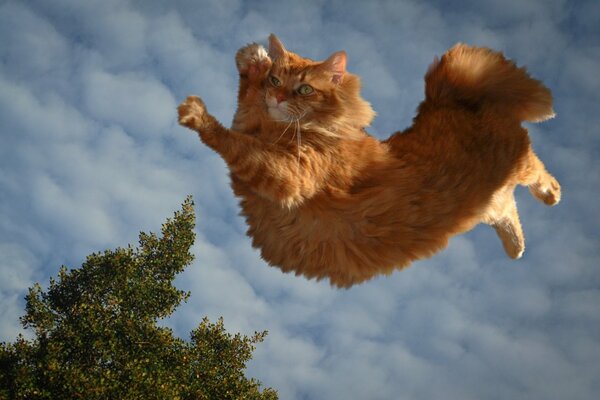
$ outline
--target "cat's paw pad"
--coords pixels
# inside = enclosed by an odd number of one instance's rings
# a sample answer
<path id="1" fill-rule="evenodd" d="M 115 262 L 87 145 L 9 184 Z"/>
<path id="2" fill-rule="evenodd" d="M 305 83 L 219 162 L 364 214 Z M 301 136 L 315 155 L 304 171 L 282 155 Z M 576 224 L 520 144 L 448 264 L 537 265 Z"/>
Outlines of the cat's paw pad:
<path id="1" fill-rule="evenodd" d="M 201 128 L 206 110 L 203 101 L 199 97 L 195 96 L 189 96 L 178 106 L 178 121 L 180 125 L 196 130 Z"/>
<path id="2" fill-rule="evenodd" d="M 251 80 L 258 80 L 264 78 L 272 63 L 264 47 L 256 43 L 252 43 L 238 50 L 235 58 L 237 67 L 240 75 L 247 77 Z"/>
<path id="3" fill-rule="evenodd" d="M 520 246 L 522 247 L 517 247 L 508 251 L 507 250 L 507 254 L 509 255 L 509 257 L 516 260 L 522 258 L 523 255 L 525 250 L 524 246 Z"/>
<path id="4" fill-rule="evenodd" d="M 561 187 L 558 181 L 554 177 L 550 177 L 550 179 L 544 185 L 540 184 L 531 186 L 530 189 L 533 195 L 545 204 L 549 206 L 553 206 L 559 203 L 561 199 Z"/>
<path id="5" fill-rule="evenodd" d="M 551 206 L 555 205 L 559 203 L 561 198 L 561 187 L 558 181 L 554 178 L 553 177 L 549 184 L 549 188 L 547 190 L 547 194 L 545 202 L 546 204 Z"/>

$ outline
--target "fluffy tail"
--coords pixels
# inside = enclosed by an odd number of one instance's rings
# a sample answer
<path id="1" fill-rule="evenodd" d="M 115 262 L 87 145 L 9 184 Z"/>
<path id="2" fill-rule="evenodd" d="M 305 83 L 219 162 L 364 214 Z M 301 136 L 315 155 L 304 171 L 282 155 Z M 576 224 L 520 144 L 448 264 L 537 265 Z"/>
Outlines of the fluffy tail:
<path id="1" fill-rule="evenodd" d="M 504 111 L 522 121 L 539 122 L 554 117 L 551 92 L 538 80 L 531 78 L 524 67 L 518 68 L 513 62 L 506 59 L 501 53 L 485 48 L 472 47 L 462 44 L 458 44 L 442 56 L 441 61 L 436 59 L 429 69 L 425 77 L 426 85 L 426 101 L 458 103 L 473 107 L 492 106 Z"/>

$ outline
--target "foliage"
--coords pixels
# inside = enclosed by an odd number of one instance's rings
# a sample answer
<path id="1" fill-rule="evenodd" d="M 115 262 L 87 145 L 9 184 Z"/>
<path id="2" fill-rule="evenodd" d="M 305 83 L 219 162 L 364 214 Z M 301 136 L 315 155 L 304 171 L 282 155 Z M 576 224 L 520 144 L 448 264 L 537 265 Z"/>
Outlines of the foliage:
<path id="1" fill-rule="evenodd" d="M 190 250 L 194 240 L 195 217 L 192 199 L 188 198 L 178 213 L 163 225 L 161 239 L 154 234 L 140 233 L 138 248 L 127 247 L 90 255 L 79 269 L 68 270 L 62 266 L 57 280 L 51 278 L 49 287 L 45 292 L 38 283 L 30 289 L 26 299 L 26 313 L 22 320 L 23 326 L 36 332 L 33 341 L 19 336 L 14 343 L 0 343 L 0 399 L 277 399 L 276 392 L 268 388 L 261 391 L 259 382 L 245 377 L 243 372 L 257 343 L 262 341 L 267 332 L 257 333 L 251 337 L 226 333 L 222 319 L 213 324 L 205 318 L 191 334 L 191 340 L 185 341 L 175 336 L 169 328 L 157 326 L 157 320 L 169 316 L 190 294 L 179 290 L 172 285 L 174 277 L 194 260 Z"/>

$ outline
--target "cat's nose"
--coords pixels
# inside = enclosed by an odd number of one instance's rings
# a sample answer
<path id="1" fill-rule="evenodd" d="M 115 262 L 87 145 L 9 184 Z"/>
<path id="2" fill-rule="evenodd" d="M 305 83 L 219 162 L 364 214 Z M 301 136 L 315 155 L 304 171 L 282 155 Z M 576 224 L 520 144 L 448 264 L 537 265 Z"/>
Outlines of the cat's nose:
<path id="1" fill-rule="evenodd" d="M 275 96 L 278 104 L 286 100 L 286 98 L 285 94 L 281 93 L 277 93 Z"/>

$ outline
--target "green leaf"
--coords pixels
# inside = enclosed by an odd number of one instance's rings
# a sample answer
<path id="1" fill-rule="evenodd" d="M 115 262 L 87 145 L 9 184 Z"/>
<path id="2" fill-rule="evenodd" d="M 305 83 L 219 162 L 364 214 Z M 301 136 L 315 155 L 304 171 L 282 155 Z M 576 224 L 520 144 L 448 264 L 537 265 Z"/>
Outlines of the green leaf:
<path id="1" fill-rule="evenodd" d="M 51 278 L 46 292 L 38 283 L 30 288 L 26 298 L 25 314 L 21 320 L 24 328 L 34 330 L 35 338 L 28 341 L 21 336 L 13 343 L 0 343 L 0 399 L 112 399 L 277 399 L 276 392 L 268 388 L 261 390 L 260 382 L 244 377 L 245 364 L 251 359 L 255 344 L 263 340 L 267 332 L 248 337 L 226 332 L 222 318 L 213 324 L 205 318 L 192 333 L 189 342 L 173 336 L 171 329 L 157 326 L 157 321 L 170 315 L 190 294 L 173 287 L 173 279 L 194 261 L 190 249 L 194 242 L 195 216 L 192 199 L 188 196 L 180 210 L 163 224 L 160 237 L 152 233 L 140 233 L 138 249 L 131 246 L 90 254 L 80 268 L 69 270 L 64 266 L 59 269 L 57 279 Z"/>

